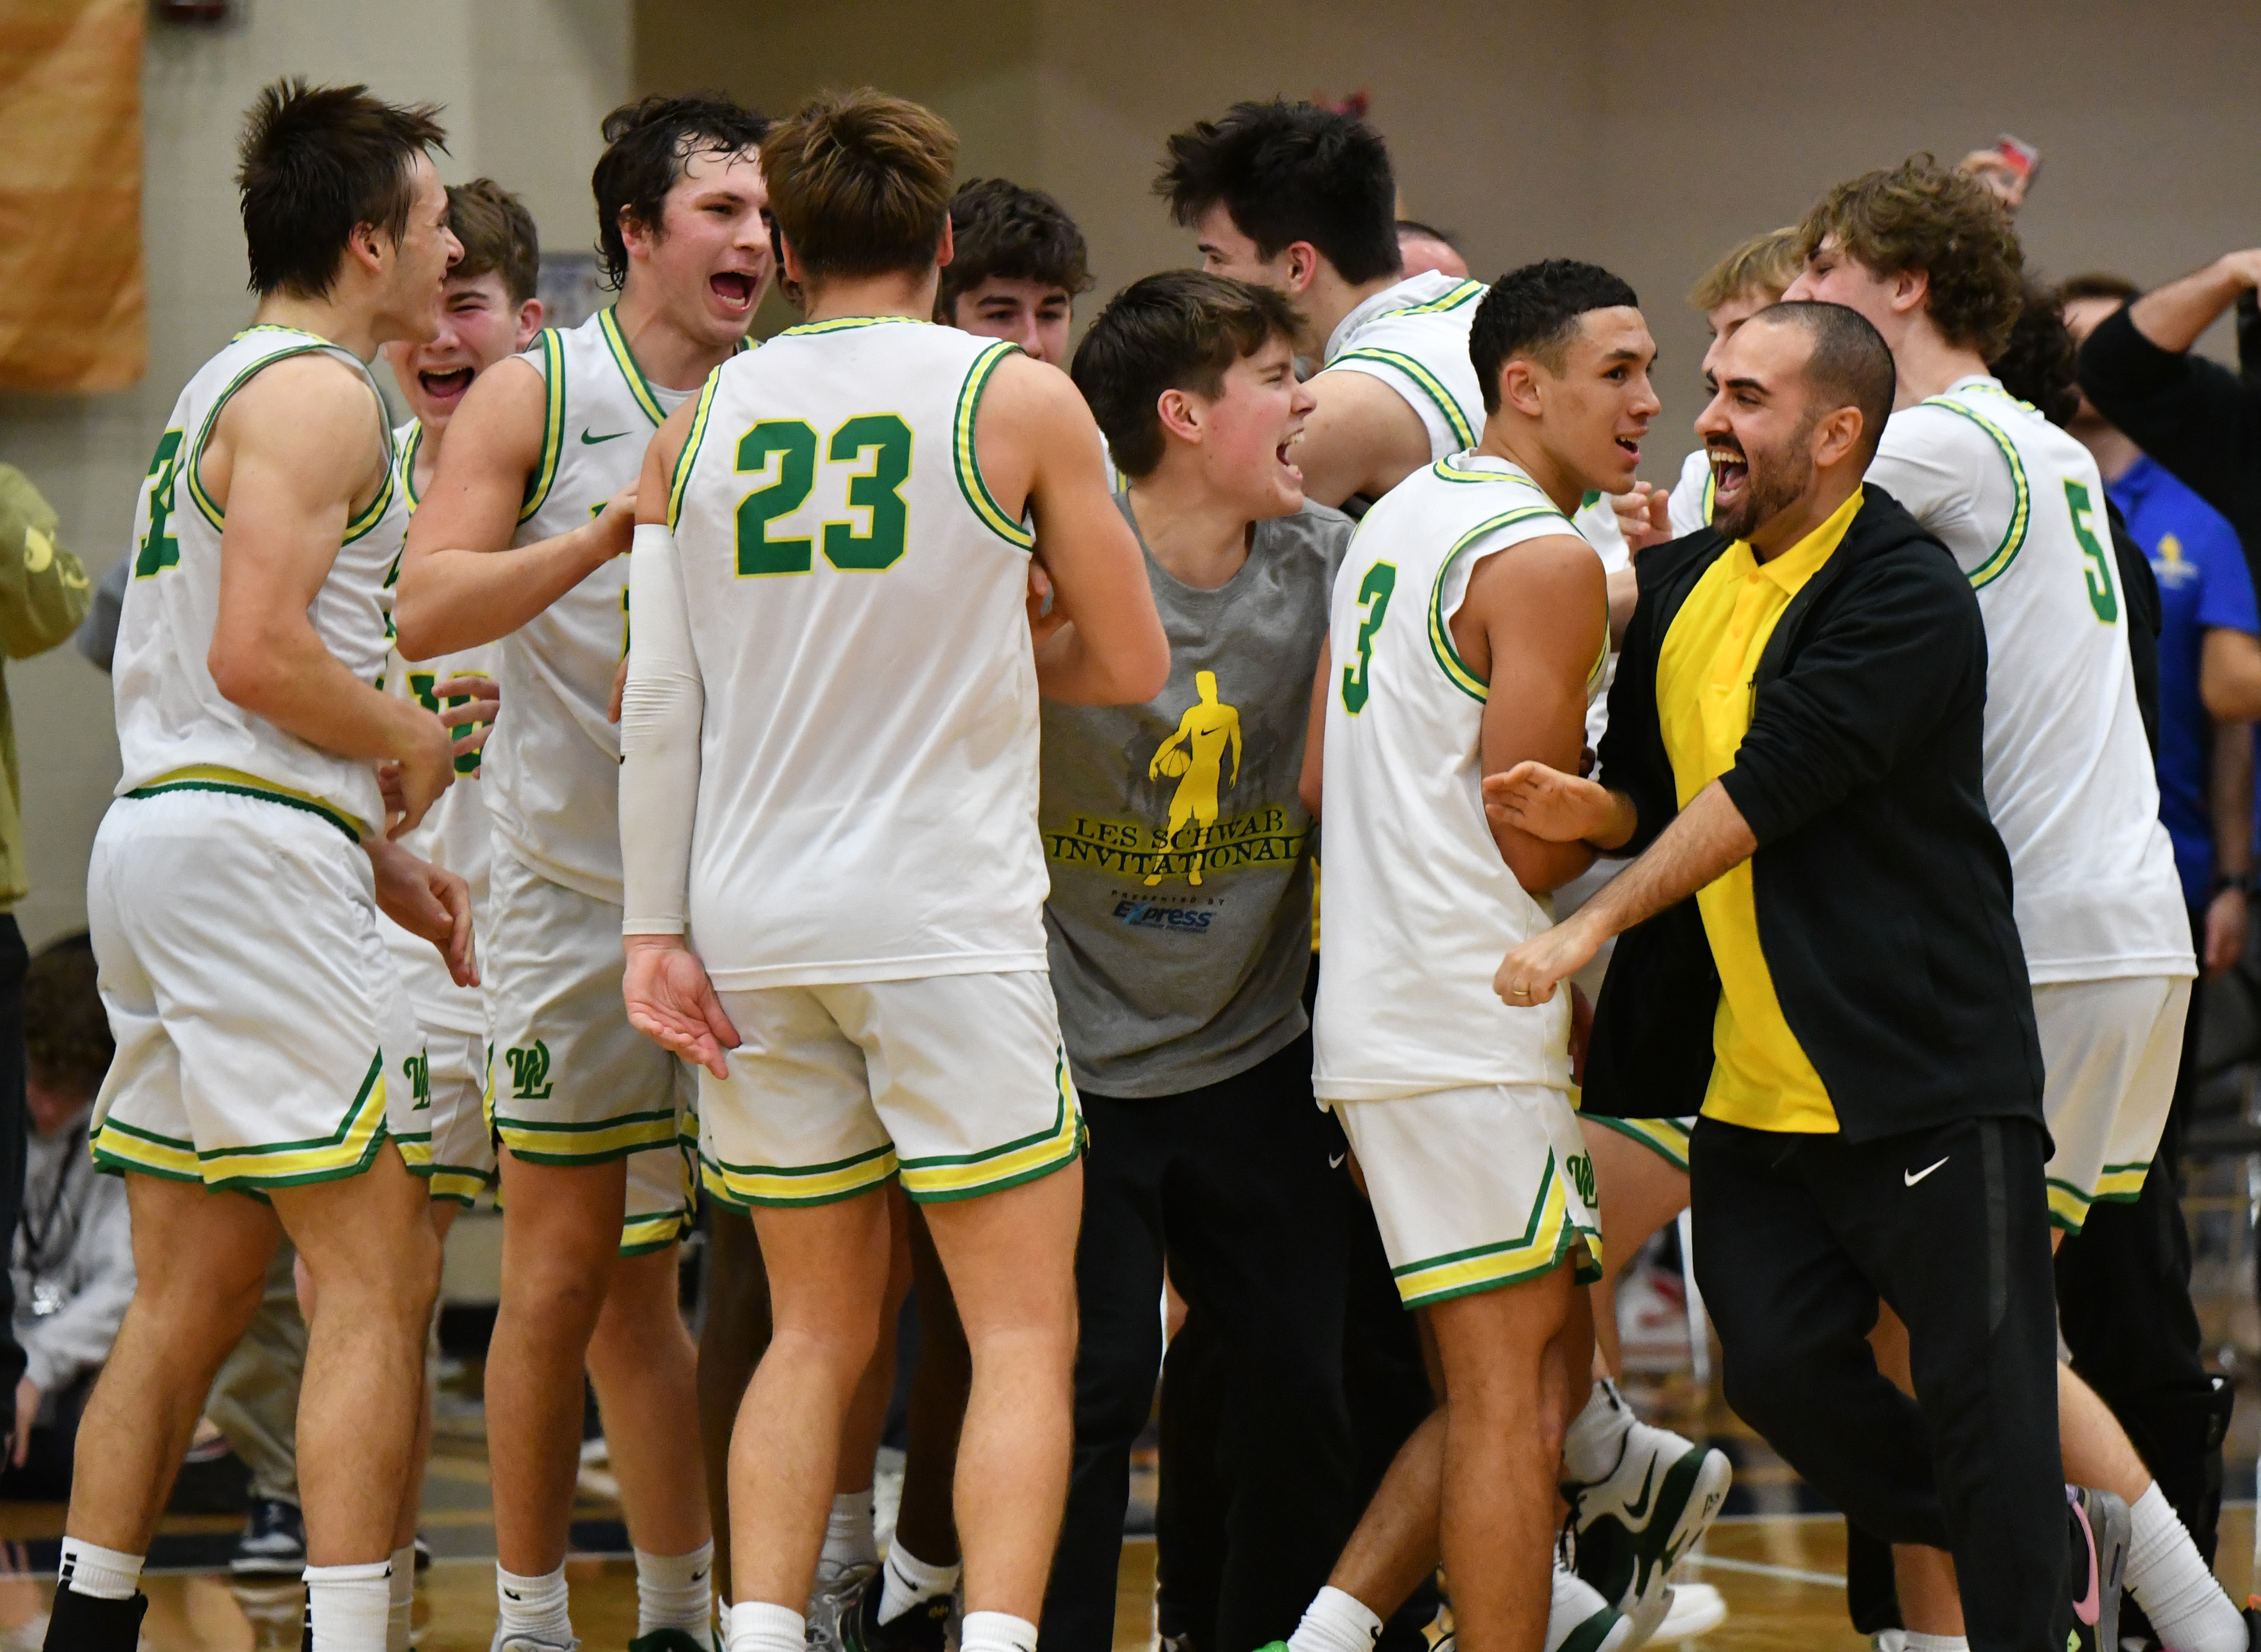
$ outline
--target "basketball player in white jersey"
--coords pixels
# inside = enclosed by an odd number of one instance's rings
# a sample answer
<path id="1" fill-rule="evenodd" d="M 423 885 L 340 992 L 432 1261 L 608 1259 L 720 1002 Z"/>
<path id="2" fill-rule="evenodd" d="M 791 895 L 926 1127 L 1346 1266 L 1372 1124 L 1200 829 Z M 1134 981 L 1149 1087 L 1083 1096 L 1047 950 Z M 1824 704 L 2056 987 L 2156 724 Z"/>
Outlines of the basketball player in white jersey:
<path id="1" fill-rule="evenodd" d="M 2044 1103 L 2055 1151 L 2048 1168 L 2051 1217 L 2059 1232 L 2078 1232 L 2092 1201 L 2137 1197 L 2171 1103 L 2195 961 L 2137 706 L 2100 481 L 2088 451 L 2000 387 L 1985 364 L 2005 341 L 2021 302 L 2021 250 L 2006 214 L 1982 183 L 1919 156 L 1834 189 L 1801 226 L 1805 268 L 1784 296 L 1844 304 L 1868 318 L 1892 348 L 1899 381 L 1896 407 L 1868 473 L 1949 547 L 1976 588 L 1987 629 L 1989 659 L 1985 760 L 1987 804 L 2013 861 L 2016 915 L 2031 976 L 2046 1075 Z M 2059 1375 L 2066 1477 L 2123 1497 L 2134 1518 L 2127 1581 L 2164 1641 L 2181 1652 L 2243 1652 L 2246 1630 L 2119 1425 L 2085 1383 L 2066 1368 Z M 1953 1586 L 1935 1568 L 1912 1574 L 1901 1564 L 1903 1607 L 1921 1613 Z M 1714 450 L 1723 497 L 1742 473 Z"/>
<path id="2" fill-rule="evenodd" d="M 490 1113 L 501 1145 L 505 1244 L 502 1296 L 487 1371 L 498 1535 L 499 1645 L 531 1651 L 571 1643 L 563 1563 L 578 1460 L 585 1361 L 596 1386 L 639 1571 L 639 1641 L 676 1634 L 704 1648 L 711 1634 L 711 1545 L 696 1427 L 694 1354 L 676 1306 L 676 1242 L 693 1201 L 677 1062 L 628 1026 L 621 1002 L 618 731 L 607 715 L 615 671 L 628 642 L 626 550 L 642 448 L 715 366 L 739 349 L 771 269 L 756 144 L 764 123 L 729 102 L 654 97 L 611 114 L 594 181 L 602 247 L 620 300 L 571 332 L 544 331 L 534 349 L 480 376 L 466 396 L 413 530 L 395 610 L 401 652 L 413 661 L 500 639 L 503 707 L 484 756 L 481 783 L 492 816 Z"/>
<path id="3" fill-rule="evenodd" d="M 1205 270 L 1283 291 L 1304 317 L 1302 348 L 1323 365 L 1308 383 L 1318 404 L 1296 453 L 1309 499 L 1333 506 L 1358 494 L 1376 499 L 1422 466 L 1475 447 L 1485 420 L 1484 394 L 1469 362 L 1468 334 L 1483 284 L 1436 272 L 1404 277 L 1395 212 L 1396 190 L 1388 152 L 1379 134 L 1358 119 L 1306 103 L 1238 103 L 1220 120 L 1200 122 L 1168 140 L 1168 158 L 1156 183 L 1178 222 L 1196 231 Z"/>
<path id="4" fill-rule="evenodd" d="M 463 880 L 415 859 L 391 839 L 417 825 L 452 779 L 450 737 L 437 716 L 378 689 L 385 654 L 381 588 L 404 528 L 383 403 L 365 363 L 386 341 L 429 337 L 455 244 L 430 150 L 443 140 L 428 108 L 384 105 L 359 87 L 315 89 L 296 81 L 268 87 L 247 119 L 239 179 L 257 320 L 195 375 L 176 405 L 140 496 L 114 666 L 123 775 L 89 867 L 90 918 L 118 1052 L 96 1107 L 93 1150 L 102 1168 L 126 1175 L 139 1286 L 83 1420 L 48 1647 L 64 1652 L 129 1652 L 147 1602 L 136 1592 L 143 1556 L 216 1370 L 259 1303 L 270 1253 L 286 1232 L 319 1286 L 298 1422 L 312 1645 L 324 1652 L 376 1652 L 385 1644 L 391 1541 L 408 1486 L 439 1248 L 408 1162 L 424 1088 L 422 1042 L 377 929 L 378 910 L 441 945 L 456 982 L 474 985 L 469 900 Z"/>
<path id="5" fill-rule="evenodd" d="M 1402 1591 L 1443 1556 L 1461 1638 L 1482 1649 L 1629 1646 L 1638 1627 L 1572 1573 L 1549 1570 L 1564 1426 L 1583 1398 L 1592 1341 L 1571 1268 L 1590 1275 L 1600 1258 L 1592 1174 L 1570 1101 L 1568 1009 L 1485 1007 L 1481 956 L 1499 939 L 1543 930 L 1548 894 L 1585 869 L 1590 856 L 1561 853 L 1485 823 L 1475 779 L 1499 755 L 1557 751 L 1575 763 L 1609 640 L 1602 564 L 1568 520 L 1589 491 L 1623 492 L 1656 404 L 1647 377 L 1655 352 L 1629 288 L 1595 266 L 1555 260 L 1504 277 L 1473 318 L 1471 365 L 1491 403 L 1481 444 L 1417 470 L 1367 514 L 1336 586 L 1331 640 L 1315 694 L 1304 792 L 1325 803 L 1327 965 L 1319 976 L 1315 1088 L 1349 1132 L 1405 1305 L 1425 1311 L 1445 1372 L 1444 1404 L 1404 1447 L 1336 1571 L 1288 1644 L 1298 1652 L 1367 1646 Z"/>
<path id="6" fill-rule="evenodd" d="M 1109 704 L 1150 698 L 1168 663 L 1137 546 L 1104 489 L 1096 427 L 1066 378 L 1005 345 L 930 325 L 940 267 L 951 255 L 948 211 L 956 136 L 927 110 L 869 90 L 822 97 L 770 134 L 761 155 L 787 270 L 807 297 L 808 320 L 718 372 L 654 443 L 638 492 L 635 641 L 623 715 L 628 1009 L 639 1026 L 705 1067 L 701 1146 L 711 1188 L 752 1210 L 768 1269 L 775 1326 L 732 1442 L 733 1652 L 797 1652 L 847 1409 L 876 1344 L 888 1263 L 887 1181 L 922 1204 L 973 1350 L 973 1380 L 958 1469 L 957 1521 L 965 1555 L 965 1652 L 1031 1648 L 1068 1471 L 1080 1122 L 1047 975 L 1041 910 L 1047 883 L 1036 825 L 1037 694 Z M 1031 660 L 1027 553 L 1040 536 L 1058 602 Z M 856 1648 L 869 1613 L 858 1609 L 841 1627 Z"/>

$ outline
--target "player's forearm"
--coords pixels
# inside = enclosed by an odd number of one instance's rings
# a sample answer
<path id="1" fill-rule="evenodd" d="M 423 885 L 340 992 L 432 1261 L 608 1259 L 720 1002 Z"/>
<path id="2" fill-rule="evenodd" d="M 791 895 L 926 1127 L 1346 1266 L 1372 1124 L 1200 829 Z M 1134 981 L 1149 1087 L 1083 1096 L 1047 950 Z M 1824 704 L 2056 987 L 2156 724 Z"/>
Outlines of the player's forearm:
<path id="1" fill-rule="evenodd" d="M 1551 893 L 1585 873 L 1597 856 L 1593 848 L 1584 842 L 1551 843 L 1511 831 L 1496 834 L 1504 859 L 1525 892 L 1534 894 Z M 1504 839 L 1511 836 L 1519 841 L 1511 844 Z"/>
<path id="2" fill-rule="evenodd" d="M 408 760 L 440 726 L 429 712 L 356 678 L 326 649 L 302 614 L 290 614 L 267 626 L 224 627 L 216 636 L 207 660 L 216 687 L 231 702 L 308 743 L 341 757 L 377 762 Z"/>
<path id="3" fill-rule="evenodd" d="M 2160 348 L 2179 353 L 2189 349 L 2207 329 L 2250 284 L 2228 260 L 2222 260 L 2141 297 L 2134 302 L 2129 317 L 2137 330 Z"/>
<path id="4" fill-rule="evenodd" d="M 533 620 L 619 551 L 595 522 L 524 547 L 487 550 L 448 548 L 411 551 L 404 559 L 393 613 L 398 646 L 405 658 L 421 660 L 497 641 Z"/>
<path id="5" fill-rule="evenodd" d="M 1639 858 L 1583 909 L 1573 921 L 1594 924 L 1603 937 L 1616 935 L 1672 907 L 1711 883 L 1756 852 L 1756 838 L 1725 789 L 1715 780 L 1700 792 Z"/>
<path id="6" fill-rule="evenodd" d="M 1167 679 L 1169 666 L 1168 643 L 1150 608 L 1146 619 L 1152 636 L 1112 638 L 1105 647 L 1095 647 L 1074 622 L 1066 623 L 1035 648 L 1038 691 L 1045 698 L 1065 704 L 1102 706 L 1145 703 L 1160 692 Z"/>
<path id="7" fill-rule="evenodd" d="M 2209 807 L 2217 869 L 2234 875 L 2244 873 L 2251 866 L 2252 808 L 2254 794 L 2253 725 L 2247 722 L 2223 722 L 2214 724 L 2212 761 L 2209 765 Z"/>

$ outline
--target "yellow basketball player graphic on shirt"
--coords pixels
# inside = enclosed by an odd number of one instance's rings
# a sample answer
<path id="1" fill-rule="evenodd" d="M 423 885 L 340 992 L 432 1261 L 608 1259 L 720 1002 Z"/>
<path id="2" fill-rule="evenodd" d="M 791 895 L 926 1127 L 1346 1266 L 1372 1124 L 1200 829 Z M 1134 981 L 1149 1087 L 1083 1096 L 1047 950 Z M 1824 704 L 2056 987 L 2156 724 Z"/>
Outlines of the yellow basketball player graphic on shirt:
<path id="1" fill-rule="evenodd" d="M 1203 842 L 1219 817 L 1219 794 L 1224 786 L 1237 783 L 1242 751 L 1242 735 L 1238 708 L 1218 701 L 1216 673 L 1202 670 L 1195 675 L 1199 699 L 1183 715 L 1177 730 L 1159 745 L 1149 765 L 1149 779 L 1176 776 L 1180 782 L 1171 801 L 1164 844 L 1173 844 L 1189 819 L 1202 830 L 1198 842 Z M 1188 882 L 1197 887 L 1202 882 L 1202 856 L 1197 852 L 1189 858 Z M 1224 753 L 1229 741 L 1233 769 L 1229 781 L 1223 777 Z M 1158 871 L 1144 880 L 1148 887 L 1160 883 L 1164 874 Z"/>

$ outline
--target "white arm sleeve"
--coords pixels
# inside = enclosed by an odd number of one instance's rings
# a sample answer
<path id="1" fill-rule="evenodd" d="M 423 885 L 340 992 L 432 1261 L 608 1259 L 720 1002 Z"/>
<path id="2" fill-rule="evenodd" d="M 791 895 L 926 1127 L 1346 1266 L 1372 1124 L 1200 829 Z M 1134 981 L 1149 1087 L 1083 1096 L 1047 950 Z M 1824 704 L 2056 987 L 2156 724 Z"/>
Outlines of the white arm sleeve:
<path id="1" fill-rule="evenodd" d="M 672 531 L 661 524 L 645 524 L 635 529 L 629 577 L 631 650 L 622 705 L 620 813 L 624 880 L 624 934 L 679 935 L 687 929 L 686 895 L 695 808 L 699 792 L 704 693 L 692 640 L 678 551 Z"/>

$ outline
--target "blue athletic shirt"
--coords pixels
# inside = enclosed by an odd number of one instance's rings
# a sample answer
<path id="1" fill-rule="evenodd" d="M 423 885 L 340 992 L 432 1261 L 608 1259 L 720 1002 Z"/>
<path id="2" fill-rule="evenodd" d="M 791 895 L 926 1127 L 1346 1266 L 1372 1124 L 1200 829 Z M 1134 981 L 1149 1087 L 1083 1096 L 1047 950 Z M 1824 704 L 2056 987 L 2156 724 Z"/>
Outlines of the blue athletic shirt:
<path id="1" fill-rule="evenodd" d="M 2168 829 L 2186 901 L 2195 907 L 2207 899 L 2214 866 L 2207 789 L 2213 725 L 2200 696 L 2199 673 L 2204 632 L 2215 628 L 2261 635 L 2254 588 L 2239 540 L 2229 522 L 2182 483 L 2146 456 L 2107 487 L 2137 542 L 2145 547 L 2160 589 L 2164 619 L 2159 640 L 2160 729 L 2157 766 L 2162 820 Z"/>

